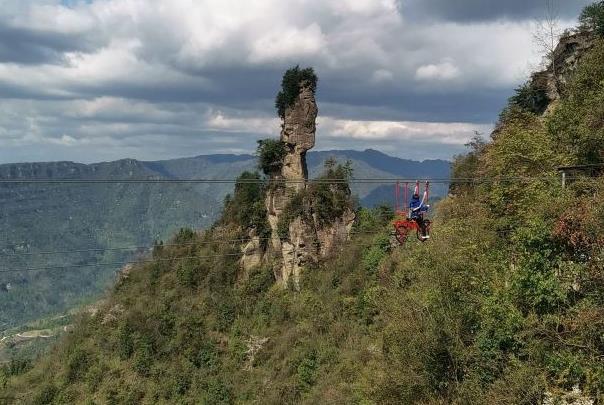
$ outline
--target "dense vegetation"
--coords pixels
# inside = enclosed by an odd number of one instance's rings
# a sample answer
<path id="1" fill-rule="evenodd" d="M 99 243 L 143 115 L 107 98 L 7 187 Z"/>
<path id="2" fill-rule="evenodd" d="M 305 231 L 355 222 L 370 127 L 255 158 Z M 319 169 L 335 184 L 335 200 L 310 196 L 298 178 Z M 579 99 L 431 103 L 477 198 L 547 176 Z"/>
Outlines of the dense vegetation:
<path id="1" fill-rule="evenodd" d="M 300 86 L 303 82 L 310 87 L 313 92 L 316 90 L 318 80 L 313 68 L 311 67 L 301 69 L 297 64 L 296 66 L 287 70 L 282 78 L 281 89 L 278 93 L 275 100 L 275 107 L 279 116 L 283 118 L 285 115 L 286 109 L 294 105 L 296 99 L 300 93 Z"/>
<path id="2" fill-rule="evenodd" d="M 287 153 L 287 149 L 284 143 L 276 139 L 266 139 L 258 141 L 257 153 L 256 153 L 258 160 L 258 168 L 263 171 L 264 174 L 269 176 L 278 173 L 281 169 L 283 165 L 283 159 Z"/>
<path id="3" fill-rule="evenodd" d="M 325 165 L 323 173 L 311 182 L 306 189 L 299 191 L 292 197 L 284 208 L 277 225 L 278 233 L 281 238 L 287 238 L 291 221 L 299 217 L 303 218 L 306 223 L 316 222 L 319 228 L 331 224 L 335 220 L 342 217 L 347 210 L 353 210 L 355 203 L 352 197 L 348 181 L 353 173 L 350 161 L 343 164 L 339 163 L 334 159 L 327 159 Z"/>
<path id="4" fill-rule="evenodd" d="M 604 37 L 604 1 L 598 1 L 594 3 L 585 7 L 581 14 L 579 18 L 580 28 L 587 30 L 593 31 L 600 36 Z"/>
<path id="5" fill-rule="evenodd" d="M 117 263 L 133 259 L 141 251 L 104 251 L 105 247 L 150 246 L 154 239 L 166 239 L 181 227 L 208 228 L 220 217 L 224 198 L 232 189 L 232 184 L 200 184 L 173 183 L 169 184 L 49 184 L 0 185 L 2 208 L 0 215 L 0 268 L 13 270 L 41 267 L 59 267 L 45 271 L 0 273 L 0 336 L 13 333 L 11 329 L 33 320 L 62 313 L 74 307 L 97 299 L 113 281 L 120 266 L 62 267 L 98 263 Z M 212 155 L 153 162 L 127 160 L 87 165 L 68 162 L 0 165 L 0 178 L 100 179 L 148 178 L 155 179 L 192 178 L 234 178 L 242 172 L 256 170 L 257 162 L 252 155 Z M 342 160 L 351 159 L 358 177 L 397 176 L 417 176 L 424 173 L 441 178 L 449 175 L 448 162 L 442 161 L 417 162 L 391 157 L 376 151 L 309 152 L 309 170 L 314 176 L 322 172 L 324 160 L 335 153 Z M 355 185 L 352 191 L 363 203 L 373 204 L 391 196 L 391 188 L 379 189 L 377 185 Z M 85 249 L 78 253 L 36 254 L 40 252 L 61 252 Z M 442 195 L 446 190 L 434 190 Z"/>
<path id="6" fill-rule="evenodd" d="M 184 229 L 175 238 L 176 246 L 157 246 L 153 253 L 154 262 L 139 265 L 122 278 L 97 314 L 83 314 L 74 331 L 32 368 L 16 362 L 4 368 L 0 382 L 17 401 L 40 403 L 323 403 L 532 404 L 558 400 L 571 390 L 602 404 L 604 394 L 604 177 L 579 177 L 562 189 L 555 166 L 568 163 L 602 163 L 602 98 L 604 94 L 604 40 L 600 41 L 581 62 L 559 101 L 543 117 L 512 100 L 490 142 L 473 141 L 470 153 L 455 160 L 455 176 L 490 179 L 453 188 L 454 195 L 441 201 L 435 213 L 432 240 L 428 243 L 410 242 L 403 248 L 390 246 L 387 209 L 360 210 L 352 242 L 341 246 L 341 252 L 318 266 L 304 270 L 300 292 L 275 287 L 270 265 L 242 275 L 238 265 L 239 245 L 224 242 L 239 235 L 235 226 L 218 227 L 202 235 Z M 251 189 L 242 194 L 254 196 L 257 190 Z"/>

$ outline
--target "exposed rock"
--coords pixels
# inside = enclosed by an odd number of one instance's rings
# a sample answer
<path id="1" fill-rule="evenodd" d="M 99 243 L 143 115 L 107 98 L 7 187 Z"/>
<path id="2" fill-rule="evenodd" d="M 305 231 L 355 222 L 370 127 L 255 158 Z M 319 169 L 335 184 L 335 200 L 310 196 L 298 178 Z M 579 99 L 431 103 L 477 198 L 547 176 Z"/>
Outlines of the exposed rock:
<path id="1" fill-rule="evenodd" d="M 347 211 L 341 218 L 337 218 L 327 225 L 320 226 L 316 217 L 310 215 L 294 218 L 289 224 L 286 237 L 279 235 L 279 220 L 288 204 L 296 194 L 306 190 L 308 176 L 306 160 L 306 152 L 315 146 L 316 119 L 318 112 L 313 89 L 308 82 L 300 82 L 299 93 L 293 105 L 286 108 L 282 121 L 280 139 L 285 144 L 287 152 L 283 159 L 283 164 L 280 171 L 271 175 L 272 186 L 267 191 L 265 202 L 268 223 L 271 229 L 271 237 L 262 256 L 260 252 L 262 248 L 254 236 L 242 247 L 243 255 L 241 265 L 245 271 L 265 261 L 272 261 L 274 265 L 273 271 L 277 283 L 286 286 L 291 282 L 295 289 L 299 288 L 302 269 L 306 266 L 317 263 L 321 259 L 331 254 L 340 243 L 348 239 L 355 216 L 352 210 Z"/>
<path id="2" fill-rule="evenodd" d="M 542 404 L 545 405 L 593 405 L 595 402 L 595 400 L 583 394 L 583 393 L 578 386 L 574 386 L 572 390 L 567 392 L 559 393 L 555 394 L 549 391 L 545 392 L 545 397 Z"/>
<path id="3" fill-rule="evenodd" d="M 125 310 L 123 306 L 121 304 L 117 304 L 112 307 L 105 313 L 101 322 L 102 325 L 111 324 L 117 322 Z"/>
<path id="4" fill-rule="evenodd" d="M 287 108 L 283 120 L 280 140 L 285 143 L 288 149 L 288 152 L 284 159 L 281 175 L 285 180 L 297 180 L 302 181 L 308 178 L 306 159 L 306 152 L 315 146 L 316 119 L 318 111 L 313 90 L 306 82 L 302 82 L 300 86 L 300 92 L 296 101 L 293 106 Z M 298 183 L 287 183 L 290 187 L 300 190 L 304 188 L 304 182 Z"/>
<path id="5" fill-rule="evenodd" d="M 568 81 L 571 73 L 575 70 L 582 56 L 595 45 L 596 40 L 593 34 L 589 32 L 582 31 L 573 33 L 566 34 L 561 37 L 552 57 L 552 61 L 544 71 L 534 73 L 531 78 L 531 87 L 545 90 L 547 96 L 550 102 L 554 101 L 560 98 L 560 91 Z"/>
<path id="6" fill-rule="evenodd" d="M 317 230 L 317 236 L 320 250 L 318 254 L 322 257 L 325 257 L 334 253 L 337 246 L 348 240 L 356 217 L 354 211 L 348 209 L 342 217 L 336 219 L 333 223 L 326 227 Z"/>
<path id="7" fill-rule="evenodd" d="M 243 254 L 240 263 L 241 265 L 246 271 L 261 264 L 263 257 L 263 245 L 261 240 L 259 236 L 257 236 L 255 230 L 251 230 L 249 235 L 250 239 L 241 249 Z"/>
<path id="8" fill-rule="evenodd" d="M 253 368 L 253 364 L 256 356 L 267 342 L 269 341 L 269 337 L 260 337 L 251 335 L 246 342 L 247 346 L 246 357 L 246 363 L 243 370 L 250 370 Z"/>

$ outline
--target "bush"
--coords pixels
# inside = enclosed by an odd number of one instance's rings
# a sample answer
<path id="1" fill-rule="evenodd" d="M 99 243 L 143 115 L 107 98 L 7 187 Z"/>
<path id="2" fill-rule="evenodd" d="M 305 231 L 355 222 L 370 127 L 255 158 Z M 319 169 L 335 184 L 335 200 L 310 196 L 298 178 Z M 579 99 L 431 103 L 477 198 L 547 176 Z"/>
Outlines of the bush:
<path id="1" fill-rule="evenodd" d="M 287 152 L 285 144 L 279 140 L 271 139 L 257 140 L 258 145 L 256 153 L 258 160 L 258 168 L 262 170 L 265 175 L 272 175 L 278 173 L 281 169 L 283 165 L 283 160 Z"/>
<path id="2" fill-rule="evenodd" d="M 579 18 L 580 28 L 586 30 L 592 31 L 596 33 L 601 36 L 604 36 L 604 1 L 598 1 L 594 3 L 585 7 L 582 11 Z"/>
<path id="3" fill-rule="evenodd" d="M 304 207 L 305 203 L 309 203 L 307 193 L 300 191 L 290 199 L 284 208 L 277 224 L 277 233 L 281 239 L 286 239 L 289 235 L 289 227 L 292 221 L 293 221 L 298 217 L 303 216 L 305 212 Z"/>
<path id="4" fill-rule="evenodd" d="M 118 341 L 117 343 L 118 347 L 117 349 L 120 359 L 125 360 L 129 358 L 132 354 L 134 350 L 133 330 L 130 326 L 128 322 L 127 322 L 119 326 L 118 333 Z"/>
<path id="5" fill-rule="evenodd" d="M 41 405 L 46 404 L 50 404 L 54 401 L 56 394 L 57 396 L 58 391 L 57 387 L 52 384 L 47 384 L 43 386 L 35 397 L 33 401 L 34 404 L 39 404 Z"/>
<path id="6" fill-rule="evenodd" d="M 267 214 L 264 200 L 265 194 L 265 189 L 260 177 L 259 173 L 245 171 L 237 178 L 233 197 L 228 196 L 225 200 L 225 208 L 220 222 L 224 224 L 234 224 L 239 226 L 245 230 L 255 229 L 257 234 L 265 244 L 271 232 L 267 219 Z"/>
<path id="7" fill-rule="evenodd" d="M 90 365 L 93 361 L 90 354 L 80 348 L 76 348 L 69 356 L 67 363 L 67 370 L 66 377 L 69 382 L 80 380 L 87 372 Z"/>
<path id="8" fill-rule="evenodd" d="M 542 114 L 547 108 L 549 103 L 549 99 L 545 88 L 536 88 L 528 82 L 515 89 L 515 93 L 509 100 L 510 104 L 518 106 L 524 110 L 538 115 Z"/>
<path id="9" fill-rule="evenodd" d="M 325 169 L 323 174 L 317 178 L 317 182 L 312 183 L 309 189 L 309 197 L 313 204 L 314 212 L 317 216 L 320 226 L 327 225 L 343 215 L 347 209 L 353 209 L 353 202 L 348 181 L 352 176 L 352 169 L 351 162 L 348 161 L 344 164 L 339 164 L 333 159 L 328 159 L 325 163 Z"/>
<path id="10" fill-rule="evenodd" d="M 297 64 L 295 67 L 289 69 L 284 73 L 281 85 L 281 91 L 276 95 L 275 105 L 278 115 L 283 118 L 287 108 L 293 106 L 300 92 L 300 85 L 302 82 L 306 82 L 314 93 L 316 89 L 318 79 L 312 66 L 301 70 Z"/>
<path id="11" fill-rule="evenodd" d="M 187 243 L 193 241 L 195 237 L 195 233 L 192 229 L 188 228 L 180 228 L 180 229 L 175 238 L 174 243 L 178 244 L 182 244 Z"/>
<path id="12" fill-rule="evenodd" d="M 306 354 L 301 360 L 297 368 L 297 374 L 298 384 L 301 390 L 306 391 L 316 382 L 318 366 L 319 366 L 316 354 L 314 350 Z"/>
<path id="13" fill-rule="evenodd" d="M 182 287 L 192 288 L 197 286 L 199 268 L 193 260 L 190 259 L 186 260 L 180 260 L 178 265 L 177 272 L 177 279 L 180 285 L 184 286 Z"/>

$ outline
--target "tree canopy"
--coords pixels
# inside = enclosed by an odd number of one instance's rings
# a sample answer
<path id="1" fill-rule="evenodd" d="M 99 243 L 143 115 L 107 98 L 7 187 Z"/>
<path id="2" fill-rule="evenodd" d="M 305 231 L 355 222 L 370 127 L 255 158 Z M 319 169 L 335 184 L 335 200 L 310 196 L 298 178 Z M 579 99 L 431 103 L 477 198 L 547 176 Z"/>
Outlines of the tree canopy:
<path id="1" fill-rule="evenodd" d="M 284 74 L 282 79 L 281 88 L 275 99 L 275 105 L 278 115 L 283 118 L 287 108 L 293 106 L 300 92 L 300 84 L 305 81 L 315 93 L 318 79 L 312 67 L 301 69 L 298 64 L 296 66 L 287 70 Z"/>

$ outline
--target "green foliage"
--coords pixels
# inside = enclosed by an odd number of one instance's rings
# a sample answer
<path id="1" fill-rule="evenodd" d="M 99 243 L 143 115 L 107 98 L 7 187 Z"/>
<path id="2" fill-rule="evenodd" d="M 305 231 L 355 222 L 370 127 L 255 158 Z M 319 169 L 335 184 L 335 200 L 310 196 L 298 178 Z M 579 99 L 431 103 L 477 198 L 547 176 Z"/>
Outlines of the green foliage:
<path id="1" fill-rule="evenodd" d="M 93 360 L 91 356 L 88 352 L 81 348 L 76 348 L 73 352 L 69 354 L 67 361 L 66 374 L 66 378 L 68 382 L 74 382 L 79 380 L 85 375 Z"/>
<path id="2" fill-rule="evenodd" d="M 277 233 L 281 239 L 286 239 L 289 235 L 289 227 L 292 221 L 299 217 L 303 217 L 306 219 L 310 219 L 310 203 L 311 203 L 309 194 L 304 191 L 300 191 L 293 196 L 288 202 L 281 213 L 277 226 Z"/>
<path id="3" fill-rule="evenodd" d="M 348 182 L 352 175 L 352 167 L 349 161 L 344 164 L 339 164 L 333 159 L 328 159 L 325 163 L 325 169 L 322 175 L 317 178 L 317 182 L 310 183 L 309 192 L 309 197 L 313 203 L 314 209 L 320 225 L 325 225 L 330 223 L 335 219 L 340 217 L 348 210 L 353 208 L 350 189 Z"/>
<path id="4" fill-rule="evenodd" d="M 283 165 L 283 160 L 287 152 L 285 144 L 279 140 L 272 139 L 257 140 L 258 145 L 256 153 L 258 161 L 258 167 L 265 175 L 272 175 L 279 172 Z"/>
<path id="5" fill-rule="evenodd" d="M 233 197 L 228 197 L 225 201 L 224 211 L 220 222 L 224 224 L 234 224 L 246 230 L 255 229 L 257 234 L 265 244 L 267 238 L 270 234 L 270 227 L 267 221 L 267 216 L 264 199 L 265 194 L 265 190 L 259 174 L 246 171 L 237 178 Z"/>
<path id="6" fill-rule="evenodd" d="M 464 179 L 477 177 L 480 163 L 479 159 L 483 152 L 486 146 L 486 142 L 478 132 L 475 132 L 475 135 L 470 142 L 464 145 L 471 150 L 464 155 L 460 155 L 456 156 L 452 164 L 451 177 L 454 178 Z M 466 193 L 473 190 L 473 185 L 470 185 L 462 183 L 456 184 L 454 183 L 450 185 L 450 191 L 453 193 Z"/>
<path id="7" fill-rule="evenodd" d="M 371 247 L 368 248 L 365 252 L 362 259 L 365 270 L 371 273 L 375 274 L 377 271 L 379 266 L 385 258 L 390 250 L 390 241 L 388 237 L 384 236 L 379 236 Z"/>
<path id="8" fill-rule="evenodd" d="M 564 164 L 596 164 L 604 162 L 604 40 L 599 40 L 591 51 L 584 58 L 567 85 L 564 96 L 552 115 L 547 121 L 547 128 L 561 150 L 564 154 Z"/>
<path id="9" fill-rule="evenodd" d="M 199 272 L 199 268 L 197 267 L 195 259 L 189 259 L 185 260 L 181 260 L 178 266 L 177 271 L 177 277 L 179 284 L 185 287 L 192 288 L 197 285 L 197 275 Z"/>
<path id="10" fill-rule="evenodd" d="M 593 31 L 599 35 L 604 37 L 604 1 L 597 1 L 592 4 L 585 7 L 582 11 L 579 18 L 580 28 L 586 30 Z"/>
<path id="11" fill-rule="evenodd" d="M 119 326 L 118 332 L 118 351 L 119 357 L 123 360 L 130 358 L 134 351 L 134 347 L 133 330 L 127 322 Z"/>
<path id="12" fill-rule="evenodd" d="M 296 99 L 300 93 L 300 85 L 304 83 L 309 86 L 313 93 L 317 90 L 316 89 L 318 79 L 312 67 L 302 69 L 297 65 L 285 71 L 282 79 L 281 88 L 275 99 L 275 105 L 278 115 L 283 118 L 285 115 L 286 109 L 294 105 Z"/>
<path id="13" fill-rule="evenodd" d="M 316 354 L 313 350 L 304 356 L 301 360 L 297 368 L 297 377 L 299 386 L 302 391 L 306 391 L 316 382 L 318 365 Z"/>
<path id="14" fill-rule="evenodd" d="M 35 397 L 33 401 L 34 404 L 52 404 L 58 391 L 57 387 L 52 384 L 46 384 L 41 388 Z"/>
<path id="15" fill-rule="evenodd" d="M 289 226 L 296 218 L 300 217 L 307 223 L 311 223 L 316 219 L 320 228 L 326 226 L 342 216 L 345 212 L 354 208 L 348 181 L 351 177 L 352 171 L 350 161 L 340 165 L 333 159 L 328 159 L 325 163 L 324 172 L 304 190 L 297 193 L 290 199 L 284 208 L 277 225 L 277 230 L 280 238 L 285 239 L 289 236 Z"/>
<path id="16" fill-rule="evenodd" d="M 524 110 L 538 115 L 542 114 L 546 109 L 550 101 L 547 95 L 547 92 L 545 88 L 540 88 L 536 87 L 529 82 L 527 82 L 515 89 L 515 93 L 509 100 L 509 104 L 515 106 L 519 107 Z"/>

